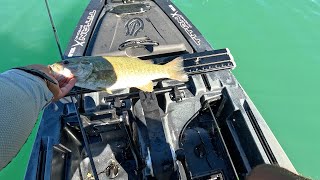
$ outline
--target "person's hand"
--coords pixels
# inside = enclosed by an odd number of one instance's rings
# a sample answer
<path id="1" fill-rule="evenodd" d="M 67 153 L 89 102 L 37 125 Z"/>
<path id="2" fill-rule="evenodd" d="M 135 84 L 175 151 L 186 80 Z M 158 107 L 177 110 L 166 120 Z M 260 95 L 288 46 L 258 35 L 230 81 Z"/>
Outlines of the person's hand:
<path id="1" fill-rule="evenodd" d="M 47 84 L 48 88 L 53 94 L 53 101 L 56 101 L 65 96 L 74 86 L 76 82 L 76 80 L 73 76 L 69 77 L 67 77 L 54 73 L 52 73 L 50 68 L 51 67 L 42 65 L 34 64 L 36 65 L 30 65 L 25 67 L 39 70 L 45 73 L 54 80 L 57 84 L 54 84 L 48 81 Z"/>

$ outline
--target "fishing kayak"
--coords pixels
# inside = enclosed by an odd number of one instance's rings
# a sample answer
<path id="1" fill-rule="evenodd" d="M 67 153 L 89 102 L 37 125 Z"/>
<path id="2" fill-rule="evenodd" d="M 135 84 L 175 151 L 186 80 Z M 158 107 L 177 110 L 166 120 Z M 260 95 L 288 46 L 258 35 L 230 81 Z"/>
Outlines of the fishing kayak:
<path id="1" fill-rule="evenodd" d="M 153 82 L 154 91 L 150 93 L 134 88 L 123 89 L 111 94 L 103 91 L 97 91 L 76 87 L 65 98 L 46 107 L 43 114 L 29 161 L 25 179 L 156 179 L 243 179 L 258 164 L 274 164 L 296 172 L 294 167 L 263 118 L 231 71 L 237 66 L 229 49 L 214 49 L 184 14 L 171 1 L 155 0 L 141 0 L 137 1 L 127 0 L 92 0 L 85 10 L 63 55 L 64 59 L 86 56 L 122 56 L 151 60 L 155 64 L 164 64 L 180 56 L 183 60 L 183 67 L 189 78 L 188 82 L 183 83 L 175 80 L 161 79 Z"/>

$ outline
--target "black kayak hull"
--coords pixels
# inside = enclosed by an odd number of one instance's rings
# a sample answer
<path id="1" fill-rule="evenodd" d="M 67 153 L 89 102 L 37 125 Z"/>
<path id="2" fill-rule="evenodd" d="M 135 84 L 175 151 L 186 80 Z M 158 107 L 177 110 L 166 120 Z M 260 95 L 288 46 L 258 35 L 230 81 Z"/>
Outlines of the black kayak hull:
<path id="1" fill-rule="evenodd" d="M 69 94 L 75 96 L 76 106 L 69 100 L 73 97 L 68 97 L 59 102 L 50 104 L 44 111 L 30 158 L 25 179 L 92 179 L 96 175 L 101 179 L 215 179 L 243 179 L 258 164 L 276 164 L 295 172 L 295 169 L 265 121 L 230 70 L 236 66 L 228 49 L 214 50 L 193 24 L 189 20 L 172 2 L 162 0 L 129 2 L 124 5 L 122 0 L 91 0 L 76 28 L 64 54 L 64 58 L 105 55 L 138 57 L 142 59 L 153 59 L 154 63 L 162 64 L 178 56 L 184 57 L 186 69 L 190 70 L 188 83 L 181 83 L 171 80 L 160 80 L 155 82 L 155 91 L 151 93 L 140 92 L 136 89 L 126 89 L 111 95 L 104 92 L 95 92 L 84 89 L 75 89 Z M 83 128 L 79 125 L 78 117 L 79 113 Z M 85 147 L 87 139 L 89 147 Z"/>

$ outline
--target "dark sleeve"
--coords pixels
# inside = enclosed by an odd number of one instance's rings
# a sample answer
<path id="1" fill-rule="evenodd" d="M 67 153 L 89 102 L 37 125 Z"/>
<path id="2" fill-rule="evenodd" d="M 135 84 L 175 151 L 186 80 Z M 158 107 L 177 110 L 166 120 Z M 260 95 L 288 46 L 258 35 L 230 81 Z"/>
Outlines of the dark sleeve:
<path id="1" fill-rule="evenodd" d="M 44 108 L 44 106 L 50 102 L 53 96 L 42 79 L 20 70 L 10 70 L 0 74 L 0 170 L 3 168 L 16 156 L 20 149 L 26 141 L 34 126 L 40 111 Z"/>

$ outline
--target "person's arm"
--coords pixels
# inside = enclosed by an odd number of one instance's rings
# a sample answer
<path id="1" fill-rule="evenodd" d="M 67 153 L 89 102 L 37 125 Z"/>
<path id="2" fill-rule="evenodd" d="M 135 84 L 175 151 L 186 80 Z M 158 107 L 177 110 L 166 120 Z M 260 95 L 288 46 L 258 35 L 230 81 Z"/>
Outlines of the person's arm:
<path id="1" fill-rule="evenodd" d="M 57 100 L 66 95 L 75 84 L 75 78 L 64 78 L 59 82 L 50 74 L 50 70 L 45 66 L 39 65 L 33 65 L 27 67 L 39 70 L 45 73 L 53 79 L 58 84 L 47 82 L 41 78 L 23 71 L 21 70 L 13 69 L 0 74 L 0 170 L 3 168 L 16 156 L 20 149 L 26 141 L 34 126 L 40 111 L 52 100 Z"/>

